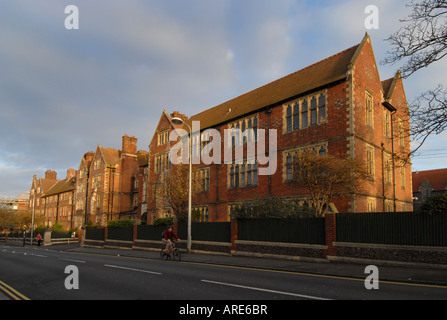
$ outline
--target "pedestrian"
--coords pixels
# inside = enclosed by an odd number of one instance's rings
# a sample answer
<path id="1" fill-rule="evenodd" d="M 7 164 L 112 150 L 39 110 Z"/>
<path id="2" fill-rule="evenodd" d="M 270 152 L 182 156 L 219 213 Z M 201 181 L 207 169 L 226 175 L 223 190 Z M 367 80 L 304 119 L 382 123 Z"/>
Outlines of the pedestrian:
<path id="1" fill-rule="evenodd" d="M 42 239 L 42 237 L 40 233 L 36 236 L 36 238 L 38 245 L 39 246 L 40 246 Z"/>

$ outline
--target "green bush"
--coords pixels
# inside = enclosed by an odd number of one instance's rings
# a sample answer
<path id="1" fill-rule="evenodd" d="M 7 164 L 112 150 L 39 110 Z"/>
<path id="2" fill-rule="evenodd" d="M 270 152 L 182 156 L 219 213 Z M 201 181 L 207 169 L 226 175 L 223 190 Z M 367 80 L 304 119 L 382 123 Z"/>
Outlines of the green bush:
<path id="1" fill-rule="evenodd" d="M 107 225 L 109 227 L 118 227 L 122 228 L 131 227 L 134 225 L 134 220 L 132 219 L 124 219 L 122 220 L 113 220 L 108 222 Z"/>
<path id="2" fill-rule="evenodd" d="M 52 231 L 63 231 L 63 225 L 59 222 L 55 222 L 51 228 Z"/>
<path id="3" fill-rule="evenodd" d="M 95 229 L 99 227 L 90 220 L 88 220 L 86 227 L 86 228 L 90 228 Z"/>
<path id="4" fill-rule="evenodd" d="M 447 214 L 447 193 L 445 193 L 445 194 L 433 197 L 424 202 L 420 209 L 421 213 L 432 214 Z"/>
<path id="5" fill-rule="evenodd" d="M 174 217 L 170 216 L 171 217 L 167 217 L 159 218 L 155 219 L 154 224 L 154 226 L 165 225 L 163 226 L 173 225 L 174 219 Z"/>
<path id="6" fill-rule="evenodd" d="M 293 202 L 277 197 L 272 197 L 270 198 L 256 199 L 251 201 L 245 202 L 233 207 L 231 211 L 231 218 L 283 218 L 306 217 L 314 216 L 310 208 L 301 206 Z"/>

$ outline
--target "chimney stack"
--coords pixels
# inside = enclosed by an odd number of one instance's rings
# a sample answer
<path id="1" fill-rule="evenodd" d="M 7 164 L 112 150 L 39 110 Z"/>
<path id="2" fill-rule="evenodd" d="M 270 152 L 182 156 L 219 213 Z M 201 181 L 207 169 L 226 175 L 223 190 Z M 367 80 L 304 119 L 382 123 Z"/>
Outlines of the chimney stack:
<path id="1" fill-rule="evenodd" d="M 57 180 L 57 174 L 56 172 L 51 170 L 47 170 L 45 173 L 45 179 L 53 180 Z"/>
<path id="2" fill-rule="evenodd" d="M 67 173 L 66 180 L 68 180 L 75 176 L 76 176 L 76 170 L 72 168 L 71 168 L 67 170 Z"/>
<path id="3" fill-rule="evenodd" d="M 126 133 L 122 138 L 122 153 L 127 154 L 137 155 L 137 139 L 133 136 L 128 136 Z"/>

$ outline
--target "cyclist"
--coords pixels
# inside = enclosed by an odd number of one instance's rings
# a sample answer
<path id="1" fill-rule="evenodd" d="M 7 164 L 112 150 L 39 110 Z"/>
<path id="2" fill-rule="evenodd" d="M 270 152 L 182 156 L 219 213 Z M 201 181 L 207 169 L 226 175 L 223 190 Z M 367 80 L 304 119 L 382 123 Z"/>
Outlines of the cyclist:
<path id="1" fill-rule="evenodd" d="M 167 244 L 164 250 L 166 253 L 166 254 L 170 255 L 173 248 L 173 241 L 174 239 L 178 241 L 181 239 L 175 234 L 175 233 L 173 230 L 172 225 L 169 225 L 162 235 L 162 241 Z"/>

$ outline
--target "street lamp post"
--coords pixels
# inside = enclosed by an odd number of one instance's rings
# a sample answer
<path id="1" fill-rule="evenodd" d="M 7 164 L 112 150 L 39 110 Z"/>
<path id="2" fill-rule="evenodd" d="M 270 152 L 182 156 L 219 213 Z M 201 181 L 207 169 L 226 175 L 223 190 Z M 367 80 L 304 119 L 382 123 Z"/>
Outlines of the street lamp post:
<path id="1" fill-rule="evenodd" d="M 192 156 L 191 154 L 192 150 L 191 146 L 192 140 L 192 130 L 190 126 L 180 118 L 179 117 L 175 117 L 171 119 L 172 123 L 179 125 L 185 124 L 189 129 L 190 134 L 189 153 L 189 186 L 188 213 L 188 219 L 187 240 L 187 248 L 189 254 L 191 251 L 192 236 L 191 235 L 191 217 L 192 195 Z"/>

